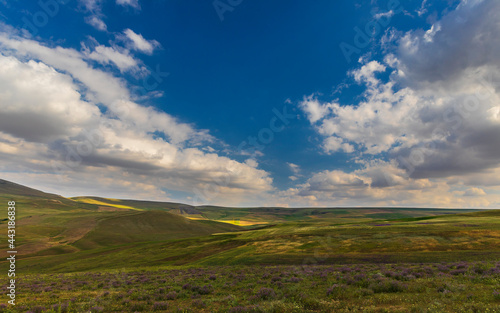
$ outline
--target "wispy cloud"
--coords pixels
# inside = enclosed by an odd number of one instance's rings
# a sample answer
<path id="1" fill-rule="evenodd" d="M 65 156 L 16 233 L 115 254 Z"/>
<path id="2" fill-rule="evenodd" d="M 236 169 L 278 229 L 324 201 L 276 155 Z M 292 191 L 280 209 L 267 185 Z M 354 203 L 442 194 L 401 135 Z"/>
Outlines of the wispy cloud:
<path id="1" fill-rule="evenodd" d="M 116 3 L 119 5 L 125 6 L 129 6 L 135 9 L 139 9 L 141 8 L 138 0 L 116 0 Z"/>
<path id="2" fill-rule="evenodd" d="M 101 31 L 107 31 L 107 26 L 103 20 L 104 16 L 102 12 L 102 6 L 103 0 L 79 0 L 80 5 L 83 7 L 85 12 L 89 15 L 84 18 L 86 23 Z"/>
<path id="3" fill-rule="evenodd" d="M 420 16 L 421 16 L 427 13 L 427 1 L 429 0 L 423 0 L 421 5 L 419 9 L 416 11 L 419 17 Z"/>
<path id="4" fill-rule="evenodd" d="M 147 40 L 140 34 L 135 33 L 135 32 L 130 29 L 125 29 L 123 33 L 125 33 L 124 34 L 128 40 L 128 44 L 131 49 L 137 50 L 147 54 L 152 54 L 154 50 L 160 46 L 160 44 L 155 40 Z"/>
<path id="5" fill-rule="evenodd" d="M 85 18 L 85 22 L 97 29 L 101 31 L 107 31 L 107 26 L 103 20 L 99 17 L 96 15 L 92 15 Z"/>

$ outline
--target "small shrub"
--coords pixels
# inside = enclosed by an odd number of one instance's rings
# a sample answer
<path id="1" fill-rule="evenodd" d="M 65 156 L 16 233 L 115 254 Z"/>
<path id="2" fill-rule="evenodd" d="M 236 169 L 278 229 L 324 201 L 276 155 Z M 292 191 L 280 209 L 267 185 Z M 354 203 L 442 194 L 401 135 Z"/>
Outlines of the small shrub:
<path id="1" fill-rule="evenodd" d="M 168 300 L 175 300 L 177 297 L 177 293 L 175 291 L 171 291 L 173 292 L 168 292 L 170 293 L 166 294 L 165 298 Z"/>
<path id="2" fill-rule="evenodd" d="M 153 310 L 157 311 L 162 310 L 166 310 L 168 307 L 168 303 L 166 302 L 155 302 L 153 306 Z"/>
<path id="3" fill-rule="evenodd" d="M 495 290 L 493 293 L 493 297 L 495 300 L 500 301 L 500 292 Z"/>
<path id="4" fill-rule="evenodd" d="M 264 300 L 267 300 L 276 298 L 276 294 L 274 290 L 275 289 L 263 287 L 255 294 L 256 298 Z"/>
<path id="5" fill-rule="evenodd" d="M 408 287 L 404 284 L 398 281 L 394 281 L 386 280 L 384 281 L 380 281 L 379 283 L 373 284 L 370 285 L 369 289 L 373 290 L 374 293 L 392 293 L 401 292 L 405 291 Z"/>
<path id="6" fill-rule="evenodd" d="M 192 302 L 192 306 L 196 308 L 204 308 L 206 307 L 206 303 L 202 300 L 201 299 L 197 299 Z"/>
<path id="7" fill-rule="evenodd" d="M 340 284 L 334 284 L 329 288 L 327 289 L 326 294 L 328 296 L 336 295 L 344 292 L 344 291 L 347 286 Z"/>

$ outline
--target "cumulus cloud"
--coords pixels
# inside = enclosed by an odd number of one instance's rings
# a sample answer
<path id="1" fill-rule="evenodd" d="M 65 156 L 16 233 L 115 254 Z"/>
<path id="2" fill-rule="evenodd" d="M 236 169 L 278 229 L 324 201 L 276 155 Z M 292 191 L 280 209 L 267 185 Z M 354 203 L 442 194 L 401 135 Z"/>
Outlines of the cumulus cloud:
<path id="1" fill-rule="evenodd" d="M 6 57 L 0 54 L 0 67 L 2 71 L 0 78 L 1 91 L 0 96 L 1 105 L 0 110 L 0 123 L 3 130 L 17 137 L 24 138 L 30 141 L 41 142 L 48 142 L 64 135 L 75 135 L 79 126 L 91 126 L 92 122 L 99 114 L 98 108 L 80 99 L 81 95 L 77 92 L 77 88 L 69 76 L 58 73 L 52 68 L 40 62 L 30 61 L 24 64 L 12 56 Z"/>
<path id="2" fill-rule="evenodd" d="M 466 196 L 485 196 L 486 194 L 484 190 L 480 188 L 476 188 L 474 187 L 466 190 L 464 194 Z"/>
<path id="3" fill-rule="evenodd" d="M 227 204 L 232 203 L 250 203 L 258 195 L 263 195 L 273 190 L 272 180 L 267 172 L 259 169 L 257 161 L 238 162 L 219 154 L 214 150 L 203 151 L 195 146 L 216 141 L 207 131 L 198 129 L 152 107 L 145 107 L 134 102 L 126 84 L 120 79 L 102 70 L 94 68 L 87 62 L 89 56 L 75 50 L 58 47 L 49 47 L 33 40 L 10 36 L 4 33 L 0 37 L 0 146 L 1 170 L 4 178 L 66 195 L 76 190 L 90 194 L 124 196 L 137 189 L 143 190 L 139 197 L 170 200 L 170 191 L 197 194 L 193 201 Z M 107 107 L 103 111 L 99 106 Z"/>
<path id="4" fill-rule="evenodd" d="M 338 137 L 332 136 L 325 139 L 324 142 L 323 148 L 326 153 L 333 153 L 342 150 L 347 153 L 351 153 L 354 152 L 354 147 L 350 144 L 342 141 L 344 140 Z"/>
<path id="5" fill-rule="evenodd" d="M 328 192 L 333 199 L 346 199 L 350 196 L 358 198 L 383 199 L 400 203 L 418 203 L 415 190 L 411 186 L 423 184 L 421 193 L 429 193 L 428 202 L 455 205 L 487 205 L 498 202 L 489 192 L 476 190 L 481 181 L 488 182 L 488 187 L 494 189 L 500 185 L 495 177 L 500 167 L 500 82 L 500 38 L 496 35 L 500 30 L 500 19 L 496 13 L 500 8 L 500 3 L 496 1 L 463 1 L 458 7 L 426 30 L 415 30 L 399 34 L 382 61 L 364 61 L 358 69 L 349 72 L 355 81 L 365 87 L 362 100 L 354 104 L 320 101 L 313 97 L 304 98 L 300 106 L 319 135 L 323 137 L 322 149 L 327 152 L 355 153 L 363 158 L 378 159 L 378 163 L 350 173 L 335 171 L 315 173 L 296 193 L 322 199 Z M 384 80 L 378 75 L 383 72 L 390 72 L 390 78 Z M 399 191 L 396 200 L 394 193 L 395 188 Z M 390 170 L 384 164 L 390 160 Z M 482 196 L 481 200 L 460 198 L 473 198 Z M 343 182 L 358 182 L 352 185 Z"/>
<path id="6" fill-rule="evenodd" d="M 499 1 L 462 1 L 456 10 L 451 12 L 438 21 L 428 30 L 418 30 L 407 32 L 400 40 L 397 49 L 397 57 L 399 61 L 399 69 L 406 79 L 405 83 L 413 87 L 430 88 L 454 87 L 461 84 L 462 77 L 472 70 L 481 68 L 485 66 L 497 68 L 500 64 L 500 42 L 497 35 L 499 26 L 497 13 L 500 7 Z"/>
<path id="7" fill-rule="evenodd" d="M 320 120 L 324 118 L 329 112 L 330 108 L 334 104 L 330 105 L 326 104 L 322 104 L 312 95 L 304 98 L 300 105 L 300 106 L 307 115 L 308 119 L 311 123 L 315 123 Z"/>
<path id="8" fill-rule="evenodd" d="M 387 162 L 378 160 L 366 163 L 364 167 L 349 173 L 339 170 L 323 171 L 313 174 L 305 183 L 281 193 L 282 197 L 292 199 L 294 204 L 318 206 L 408 206 L 419 207 L 423 206 L 448 207 L 487 207 L 497 202 L 500 197 L 493 195 L 485 197 L 486 193 L 481 192 L 478 188 L 471 188 L 464 192 L 461 187 L 450 186 L 446 181 L 436 181 L 429 179 L 413 179 L 393 161 Z"/>
<path id="9" fill-rule="evenodd" d="M 76 50 L 59 47 L 51 48 L 32 40 L 17 38 L 11 38 L 5 34 L 0 34 L 0 46 L 21 57 L 29 59 L 37 59 L 58 70 L 70 73 L 72 77 L 86 86 L 90 91 L 85 95 L 89 100 L 105 104 L 115 116 L 141 127 L 146 131 L 163 133 L 175 143 L 185 142 L 188 138 L 192 140 L 209 139 L 205 131 L 196 131 L 188 124 L 180 123 L 173 117 L 165 113 L 159 112 L 153 108 L 141 106 L 131 101 L 131 95 L 124 81 L 106 72 L 92 68 L 85 60 L 85 56 Z"/>

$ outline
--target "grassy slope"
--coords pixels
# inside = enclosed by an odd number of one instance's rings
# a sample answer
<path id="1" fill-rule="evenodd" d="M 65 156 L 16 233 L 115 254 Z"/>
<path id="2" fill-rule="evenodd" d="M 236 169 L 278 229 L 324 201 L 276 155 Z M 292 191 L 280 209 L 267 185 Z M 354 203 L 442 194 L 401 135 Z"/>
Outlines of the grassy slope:
<path id="1" fill-rule="evenodd" d="M 404 219 L 393 221 L 368 222 L 353 224 L 332 224 L 328 222 L 291 222 L 261 229 L 186 239 L 128 244 L 51 257 L 36 257 L 20 260 L 19 265 L 21 271 L 79 271 L 117 268 L 177 265 L 203 266 L 208 265 L 293 264 L 365 263 L 420 262 L 433 262 L 467 260 L 497 260 L 500 256 L 500 211 L 484 212 L 416 219 Z"/>
<path id="2" fill-rule="evenodd" d="M 179 203 L 150 201 L 130 200 L 116 199 L 96 197 L 73 197 L 72 200 L 82 203 L 99 203 L 102 205 L 107 205 L 111 207 L 127 207 L 136 209 L 147 210 L 166 210 L 166 211 L 178 209 L 194 209 L 194 207 L 187 205 Z"/>
<path id="3" fill-rule="evenodd" d="M 77 197 L 72 199 L 80 203 L 97 204 L 104 206 L 119 208 L 125 208 L 147 210 L 162 210 L 192 218 L 220 221 L 237 225 L 253 227 L 260 225 L 280 223 L 295 221 L 312 221 L 316 219 L 326 219 L 336 222 L 351 222 L 368 221 L 376 219 L 394 219 L 452 214 L 479 211 L 472 209 L 436 209 L 414 208 L 294 208 L 270 207 L 241 208 L 212 206 L 201 206 L 195 207 L 178 203 L 112 199 L 93 197 Z"/>
<path id="4" fill-rule="evenodd" d="M 192 221 L 181 216 L 161 211 L 144 211 L 140 208 L 124 206 L 120 207 L 110 207 L 97 203 L 85 203 L 46 193 L 0 179 L 0 203 L 6 203 L 12 200 L 16 200 L 16 211 L 17 225 L 16 244 L 20 255 L 56 255 L 79 251 L 79 250 L 133 242 L 174 239 L 208 235 L 213 233 L 240 230 L 239 226 L 209 221 Z M 3 218 L 0 222 L 0 258 L 6 255 L 7 245 L 6 234 L 7 220 Z"/>
<path id="5" fill-rule="evenodd" d="M 75 246 L 83 249 L 87 249 L 105 246 L 110 246 L 128 243 L 166 240 L 183 238 L 204 236 L 220 232 L 227 232 L 241 230 L 239 227 L 233 225 L 214 222 L 209 221 L 205 222 L 190 220 L 181 216 L 161 211 L 141 211 L 143 212 L 125 213 L 119 216 L 113 216 L 102 220 L 88 233 L 81 239 L 75 242 Z"/>
<path id="6" fill-rule="evenodd" d="M 480 212 L 452 215 L 460 210 L 362 208 L 347 209 L 315 208 L 249 208 L 193 207 L 172 203 L 94 198 L 82 198 L 68 199 L 44 193 L 15 184 L 0 184 L 0 201 L 16 199 L 18 214 L 18 242 L 21 260 L 17 266 L 23 271 L 79 271 L 93 269 L 168 265 L 301 264 L 305 262 L 322 263 L 389 262 L 397 261 L 424 262 L 443 260 L 470 260 L 499 258 L 500 220 L 499 211 Z M 259 223 L 275 223 L 259 229 L 235 232 L 241 228 L 227 224 L 214 222 L 207 219 L 231 221 L 239 219 Z M 188 220 L 182 216 L 200 214 L 207 220 Z M 0 237 L 6 237 L 5 220 L 0 226 Z M 1 240 L 0 255 L 5 249 L 5 240 Z M 0 267 L 6 266 L 6 262 L 0 262 Z M 209 235 L 222 232 L 233 233 Z M 429 216 L 446 213 L 442 216 Z"/>

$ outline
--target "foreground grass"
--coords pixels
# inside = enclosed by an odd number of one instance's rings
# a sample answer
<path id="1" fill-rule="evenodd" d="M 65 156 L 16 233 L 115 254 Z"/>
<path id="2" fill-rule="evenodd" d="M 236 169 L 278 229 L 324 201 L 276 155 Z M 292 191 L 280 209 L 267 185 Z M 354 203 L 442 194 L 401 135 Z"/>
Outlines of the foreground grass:
<path id="1" fill-rule="evenodd" d="M 500 262 L 457 262 L 453 263 L 418 264 L 373 264 L 342 266 L 323 266 L 319 265 L 262 267 L 258 266 L 230 267 L 178 268 L 133 271 L 114 271 L 61 274 L 39 274 L 23 275 L 19 278 L 17 288 L 18 298 L 16 307 L 0 305 L 0 311 L 5 312 L 211 312 L 429 312 L 500 312 Z"/>

